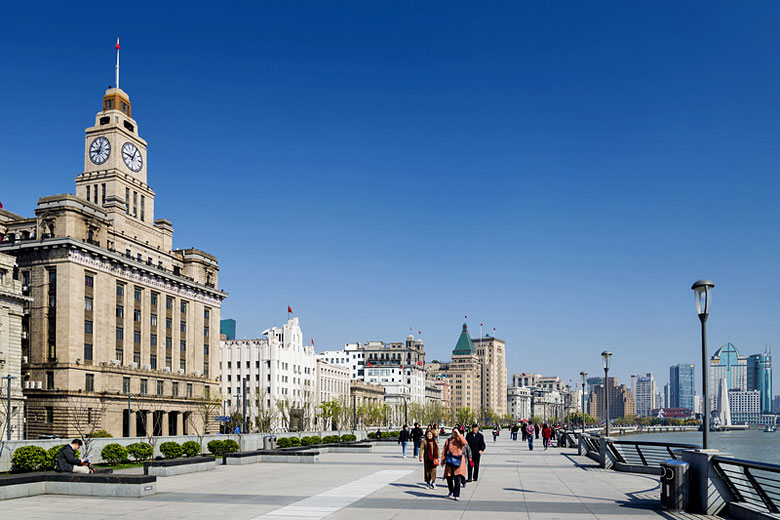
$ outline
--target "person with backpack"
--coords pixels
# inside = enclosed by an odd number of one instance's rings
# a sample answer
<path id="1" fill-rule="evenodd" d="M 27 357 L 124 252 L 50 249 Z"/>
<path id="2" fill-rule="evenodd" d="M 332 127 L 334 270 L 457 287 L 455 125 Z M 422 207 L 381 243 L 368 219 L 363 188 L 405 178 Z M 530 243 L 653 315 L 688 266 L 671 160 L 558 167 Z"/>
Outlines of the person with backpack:
<path id="1" fill-rule="evenodd" d="M 408 442 L 410 438 L 410 434 L 408 429 L 408 425 L 404 424 L 402 429 L 399 434 L 399 438 L 398 442 L 402 447 L 402 456 L 405 460 L 406 454 Z"/>
<path id="2" fill-rule="evenodd" d="M 414 427 L 411 431 L 411 437 L 413 442 L 414 450 L 414 456 L 416 457 L 418 456 L 423 437 L 423 431 L 418 423 L 414 423 Z"/>
<path id="3" fill-rule="evenodd" d="M 466 444 L 466 440 L 461 434 L 458 428 L 453 428 L 450 436 L 443 447 L 441 464 L 444 468 L 444 478 L 447 480 L 449 492 L 448 498 L 452 498 L 456 501 L 460 499 L 461 476 L 465 478 L 468 462 L 464 461 L 463 448 Z"/>

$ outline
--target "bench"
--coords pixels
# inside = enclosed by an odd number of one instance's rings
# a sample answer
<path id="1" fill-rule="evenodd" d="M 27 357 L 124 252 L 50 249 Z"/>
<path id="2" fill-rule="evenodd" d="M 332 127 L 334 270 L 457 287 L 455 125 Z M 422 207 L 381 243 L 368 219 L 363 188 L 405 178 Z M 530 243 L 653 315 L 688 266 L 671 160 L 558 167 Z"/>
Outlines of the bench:
<path id="1" fill-rule="evenodd" d="M 47 494 L 120 497 L 133 497 L 138 498 L 156 494 L 156 476 L 140 475 L 115 474 L 107 472 L 89 474 L 69 473 L 60 473 L 52 471 L 27 473 L 0 475 L 0 500 Z"/>
<path id="2" fill-rule="evenodd" d="M 304 451 L 258 450 L 256 451 L 232 453 L 223 455 L 223 464 L 228 465 L 236 465 L 249 464 L 261 462 L 278 463 L 315 463 L 319 462 L 320 451 L 308 449 Z"/>
<path id="3" fill-rule="evenodd" d="M 157 460 L 144 462 L 144 475 L 150 475 L 164 477 L 188 473 L 213 470 L 216 468 L 216 461 L 214 457 L 204 456 L 192 457 L 165 460 Z"/>

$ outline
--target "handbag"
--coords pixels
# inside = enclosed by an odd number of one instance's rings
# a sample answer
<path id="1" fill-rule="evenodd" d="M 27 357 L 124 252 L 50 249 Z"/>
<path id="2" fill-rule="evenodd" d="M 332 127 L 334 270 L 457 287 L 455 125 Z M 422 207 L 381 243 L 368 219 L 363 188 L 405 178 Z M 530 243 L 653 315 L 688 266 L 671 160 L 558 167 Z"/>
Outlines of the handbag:
<path id="1" fill-rule="evenodd" d="M 433 462 L 433 466 L 438 466 L 440 462 L 438 458 L 434 458 Z"/>
<path id="2" fill-rule="evenodd" d="M 462 458 L 462 456 L 457 456 L 453 455 L 450 453 L 448 453 L 445 458 L 445 463 L 452 466 L 456 468 L 460 466 Z"/>

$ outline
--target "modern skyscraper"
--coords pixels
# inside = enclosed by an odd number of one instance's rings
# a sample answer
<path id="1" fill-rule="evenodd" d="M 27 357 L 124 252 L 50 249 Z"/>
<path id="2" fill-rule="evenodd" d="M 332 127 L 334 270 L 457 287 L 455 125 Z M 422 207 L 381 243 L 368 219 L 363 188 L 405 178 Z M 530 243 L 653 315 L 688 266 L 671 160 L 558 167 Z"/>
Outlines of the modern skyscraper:
<path id="1" fill-rule="evenodd" d="M 771 354 L 767 352 L 752 355 L 747 358 L 747 390 L 758 390 L 760 393 L 760 409 L 762 414 L 767 414 L 772 413 L 772 377 Z"/>
<path id="2" fill-rule="evenodd" d="M 647 416 L 656 406 L 655 402 L 656 386 L 652 373 L 637 375 L 631 375 L 631 389 L 635 404 L 635 411 L 638 416 Z"/>
<path id="3" fill-rule="evenodd" d="M 712 357 L 710 364 L 710 381 L 709 379 L 710 395 L 715 405 L 715 396 L 720 386 L 720 380 L 724 378 L 727 390 L 747 390 L 747 361 L 745 357 L 741 355 L 735 346 L 729 342 L 720 347 Z"/>
<path id="4" fill-rule="evenodd" d="M 220 322 L 220 334 L 225 336 L 224 340 L 236 340 L 236 321 L 233 319 L 221 319 Z"/>
<path id="5" fill-rule="evenodd" d="M 694 411 L 695 407 L 695 364 L 678 364 L 670 367 L 670 375 L 668 389 L 668 400 L 667 407 L 674 408 L 685 408 Z"/>

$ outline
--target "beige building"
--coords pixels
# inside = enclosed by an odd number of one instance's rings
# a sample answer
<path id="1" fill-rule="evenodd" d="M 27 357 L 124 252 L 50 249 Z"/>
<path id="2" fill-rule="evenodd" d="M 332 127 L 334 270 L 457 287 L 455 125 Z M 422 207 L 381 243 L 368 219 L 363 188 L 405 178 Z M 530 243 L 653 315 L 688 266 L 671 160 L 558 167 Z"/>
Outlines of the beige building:
<path id="1" fill-rule="evenodd" d="M 632 392 L 624 385 L 618 385 L 615 377 L 608 377 L 605 385 L 598 386 L 594 391 L 590 393 L 588 402 L 589 406 L 590 414 L 600 421 L 604 421 L 606 416 L 605 386 L 606 388 L 606 395 L 609 400 L 609 415 L 612 420 L 623 417 L 631 416 L 635 415 L 635 407 Z"/>
<path id="2" fill-rule="evenodd" d="M 337 401 L 341 403 L 345 406 L 352 406 L 349 401 L 350 393 L 350 371 L 348 368 L 336 365 L 332 365 L 317 358 L 316 362 L 317 382 L 317 408 L 322 403 L 330 401 Z"/>
<path id="3" fill-rule="evenodd" d="M 465 324 L 454 349 L 449 363 L 433 363 L 428 366 L 428 372 L 431 377 L 445 381 L 451 386 L 451 409 L 455 411 L 467 407 L 474 412 L 480 413 L 482 404 L 482 367 L 480 361 L 468 332 L 467 325 Z"/>
<path id="4" fill-rule="evenodd" d="M 24 397 L 22 391 L 21 369 L 22 365 L 22 324 L 24 313 L 29 307 L 31 299 L 22 295 L 22 287 L 14 257 L 0 253 L 0 440 L 7 439 L 9 411 L 8 384 L 10 375 L 10 420 L 11 440 L 24 439 Z"/>
<path id="5" fill-rule="evenodd" d="M 76 193 L 41 197 L 34 217 L 28 218 L 0 211 L 0 251 L 15 256 L 25 294 L 34 298 L 23 331 L 22 373 L 26 389 L 30 438 L 40 435 L 75 436 L 84 426 L 103 428 L 115 436 L 142 434 L 147 431 L 167 435 L 186 433 L 199 426 L 197 400 L 218 389 L 211 355 L 218 347 L 220 305 L 227 294 L 218 289 L 218 259 L 198 249 L 174 249 L 172 222 L 154 217 L 155 193 L 147 183 L 146 141 L 141 138 L 127 93 L 112 87 L 105 94 L 94 125 L 85 131 L 84 172 L 76 178 Z M 127 415 L 129 393 L 131 412 Z"/>
<path id="6" fill-rule="evenodd" d="M 481 411 L 491 410 L 500 417 L 507 413 L 507 375 L 505 341 L 492 337 L 486 336 L 472 341 L 481 365 Z"/>

